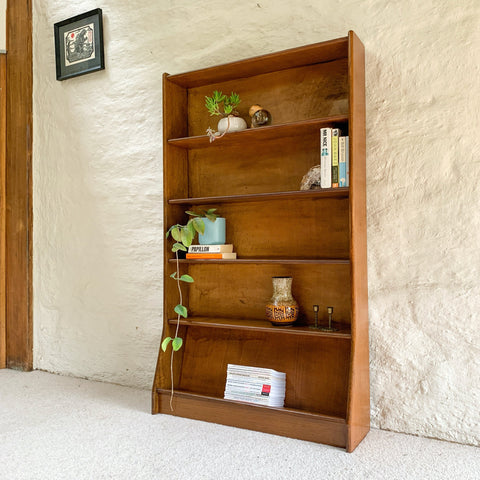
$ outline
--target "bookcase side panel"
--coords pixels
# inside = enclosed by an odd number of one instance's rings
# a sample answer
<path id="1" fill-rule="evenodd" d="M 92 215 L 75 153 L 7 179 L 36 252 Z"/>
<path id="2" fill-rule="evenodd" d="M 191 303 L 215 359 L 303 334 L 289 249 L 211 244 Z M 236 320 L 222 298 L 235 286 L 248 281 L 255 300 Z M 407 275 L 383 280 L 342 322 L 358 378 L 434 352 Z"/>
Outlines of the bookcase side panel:
<path id="1" fill-rule="evenodd" d="M 351 252 L 352 278 L 352 349 L 349 386 L 349 394 L 347 418 L 348 433 L 347 450 L 352 451 L 368 432 L 370 423 L 369 356 L 368 311 L 367 243 L 366 236 L 366 168 L 365 127 L 365 57 L 363 44 L 354 33 L 350 31 L 349 36 L 350 129 L 350 156 L 351 160 L 350 171 Z"/>
<path id="2" fill-rule="evenodd" d="M 187 109 L 187 99 L 186 90 L 168 81 L 165 73 L 163 79 L 163 214 L 164 235 L 170 225 L 177 223 L 182 217 L 181 207 L 168 205 L 168 199 L 180 195 L 185 195 L 188 191 L 188 170 L 187 153 L 183 150 L 168 145 L 167 140 L 173 136 L 184 134 L 186 130 L 185 120 Z M 152 409 L 154 413 L 161 411 L 164 407 L 159 404 L 159 398 L 156 394 L 156 388 L 167 388 L 171 385 L 170 366 L 170 355 L 163 353 L 160 348 L 153 387 L 153 402 Z M 163 337 L 170 336 L 175 336 L 174 328 L 168 324 L 168 312 L 172 312 L 178 300 L 175 282 L 169 278 L 164 281 L 163 318 Z M 164 238 L 164 276 L 174 271 L 173 267 L 167 262 L 171 255 L 169 242 Z M 176 377 L 173 383 L 178 383 L 179 373 L 181 369 L 183 355 L 181 351 L 180 354 L 174 356 L 174 370 Z"/>

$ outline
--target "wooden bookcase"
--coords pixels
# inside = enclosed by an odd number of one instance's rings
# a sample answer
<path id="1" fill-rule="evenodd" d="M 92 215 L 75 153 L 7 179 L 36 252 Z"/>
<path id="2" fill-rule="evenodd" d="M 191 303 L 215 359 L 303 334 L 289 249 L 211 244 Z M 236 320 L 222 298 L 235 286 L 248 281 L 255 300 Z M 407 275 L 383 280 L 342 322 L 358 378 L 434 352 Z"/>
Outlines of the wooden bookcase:
<path id="1" fill-rule="evenodd" d="M 369 372 L 366 245 L 364 47 L 353 31 L 346 37 L 178 75 L 163 75 L 164 228 L 186 221 L 185 209 L 215 207 L 227 220 L 227 243 L 233 243 L 238 260 L 181 260 L 181 273 L 190 273 L 196 283 L 183 286 L 185 303 L 190 318 L 182 320 L 179 334 L 184 340 L 183 348 L 174 354 L 174 387 L 173 412 L 170 407 L 170 349 L 160 353 L 153 387 L 153 413 L 164 413 L 267 432 L 342 447 L 352 452 L 369 430 Z M 271 368 L 287 373 L 285 408 L 262 407 L 223 399 L 228 363 Z M 340 127 L 350 138 L 350 187 L 299 192 L 300 181 L 309 168 L 319 163 L 319 129 L 325 126 Z M 238 92 L 242 100 L 239 110 L 248 123 L 248 106 L 259 103 L 270 111 L 274 120 L 271 126 L 231 133 L 211 144 L 205 133 L 207 126 L 216 127 L 217 117 L 210 117 L 204 106 L 204 97 L 216 90 Z M 272 295 L 272 276 L 293 276 L 293 294 L 300 306 L 300 318 L 294 327 L 273 327 L 265 319 L 265 305 Z M 168 277 L 177 268 L 169 242 L 164 248 L 164 336 L 174 336 L 178 298 L 176 283 Z M 320 322 L 327 323 L 326 306 L 333 306 L 338 331 L 331 333 L 311 329 L 314 303 L 320 306 Z"/>

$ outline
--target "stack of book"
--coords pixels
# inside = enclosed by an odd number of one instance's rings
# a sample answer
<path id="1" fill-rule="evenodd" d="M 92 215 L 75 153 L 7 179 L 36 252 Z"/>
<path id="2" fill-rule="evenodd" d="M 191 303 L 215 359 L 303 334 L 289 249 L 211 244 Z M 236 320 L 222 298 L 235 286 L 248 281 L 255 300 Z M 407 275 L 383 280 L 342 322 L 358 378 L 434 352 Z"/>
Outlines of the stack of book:
<path id="1" fill-rule="evenodd" d="M 275 407 L 284 407 L 286 379 L 286 374 L 270 369 L 230 364 L 228 364 L 226 385 L 224 395 L 225 399 L 233 400 L 261 405 Z"/>
<path id="2" fill-rule="evenodd" d="M 221 245 L 191 245 L 188 249 L 186 256 L 187 259 L 237 259 L 237 254 L 233 252 L 233 244 L 223 244 Z"/>
<path id="3" fill-rule="evenodd" d="M 341 135 L 340 129 L 334 128 L 322 128 L 320 131 L 320 148 L 321 152 L 320 156 L 321 174 L 321 188 L 326 188 L 349 187 L 349 137 Z"/>

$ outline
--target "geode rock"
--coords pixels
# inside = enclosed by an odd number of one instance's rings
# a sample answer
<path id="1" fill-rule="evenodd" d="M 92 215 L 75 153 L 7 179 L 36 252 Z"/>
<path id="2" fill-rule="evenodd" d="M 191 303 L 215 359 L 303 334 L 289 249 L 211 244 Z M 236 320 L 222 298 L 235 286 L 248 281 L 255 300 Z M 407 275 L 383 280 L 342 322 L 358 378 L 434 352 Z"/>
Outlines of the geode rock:
<path id="1" fill-rule="evenodd" d="M 320 188 L 321 172 L 321 165 L 316 165 L 312 167 L 302 179 L 300 190 L 306 190 Z"/>

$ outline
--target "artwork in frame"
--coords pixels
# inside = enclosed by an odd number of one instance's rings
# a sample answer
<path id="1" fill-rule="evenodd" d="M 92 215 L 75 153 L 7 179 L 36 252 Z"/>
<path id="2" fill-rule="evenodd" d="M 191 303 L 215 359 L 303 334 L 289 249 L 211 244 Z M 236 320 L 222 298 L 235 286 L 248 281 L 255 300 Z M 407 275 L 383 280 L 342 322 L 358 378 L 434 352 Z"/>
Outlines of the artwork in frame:
<path id="1" fill-rule="evenodd" d="M 66 79 L 104 69 L 105 68 L 104 59 L 102 9 L 98 8 L 62 21 L 54 24 L 56 67 L 56 78 L 61 81 Z"/>

